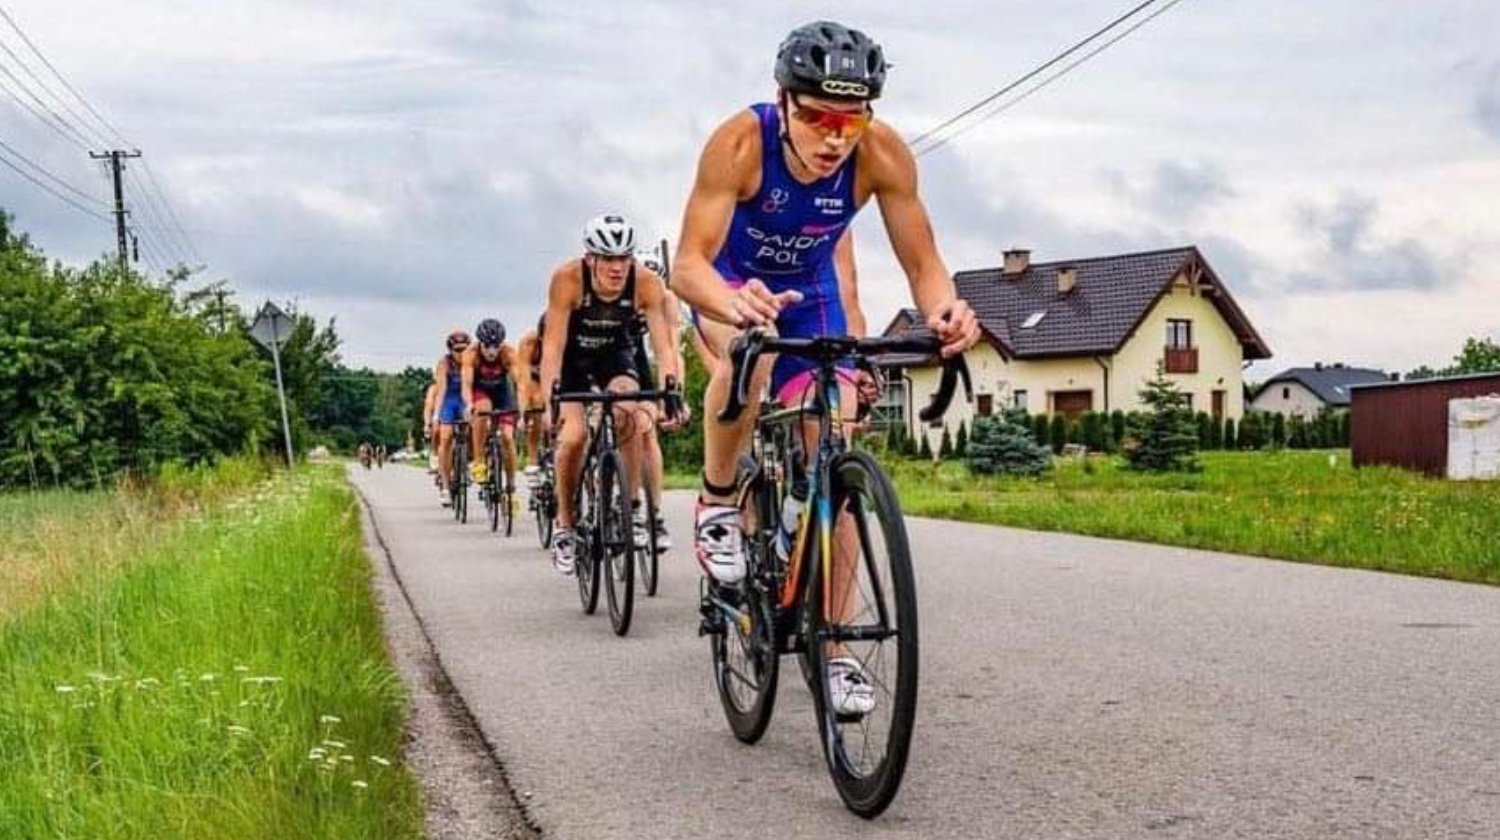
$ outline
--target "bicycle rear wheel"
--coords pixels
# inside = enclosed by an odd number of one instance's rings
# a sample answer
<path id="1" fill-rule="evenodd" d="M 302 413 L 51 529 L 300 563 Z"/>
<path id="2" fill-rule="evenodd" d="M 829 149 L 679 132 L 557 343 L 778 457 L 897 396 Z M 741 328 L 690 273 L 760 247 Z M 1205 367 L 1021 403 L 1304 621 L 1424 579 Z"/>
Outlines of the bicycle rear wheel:
<path id="1" fill-rule="evenodd" d="M 656 526 L 658 512 L 657 501 L 652 497 L 653 477 L 650 466 L 646 463 L 642 470 L 642 491 L 648 531 L 648 538 L 646 550 L 637 552 L 641 583 L 644 593 L 648 597 L 656 597 L 659 581 L 658 577 L 660 549 L 658 542 L 659 536 Z"/>
<path id="2" fill-rule="evenodd" d="M 908 539 L 899 505 L 888 478 L 865 452 L 852 452 L 839 456 L 831 470 L 831 501 L 835 524 L 835 555 L 847 560 L 828 564 L 829 578 L 823 579 L 823 563 L 816 568 L 817 582 L 809 589 L 812 634 L 808 641 L 815 674 L 815 705 L 825 757 L 838 792 L 848 808 L 865 819 L 882 814 L 897 793 L 907 763 L 917 703 L 918 667 L 917 603 Z M 847 698 L 840 709 L 829 682 L 835 670 L 856 673 L 864 689 L 847 693 L 873 700 L 873 708 L 859 711 Z"/>
<path id="3" fill-rule="evenodd" d="M 461 523 L 467 523 L 468 465 L 466 431 L 462 433 L 455 427 L 450 472 L 450 491 L 452 495 L 452 504 L 455 520 Z"/>
<path id="4" fill-rule="evenodd" d="M 726 718 L 736 738 L 744 743 L 754 744 L 763 736 L 774 710 L 779 675 L 780 649 L 772 606 L 777 593 L 769 589 L 765 570 L 770 569 L 772 544 L 759 524 L 768 520 L 756 517 L 755 532 L 746 535 L 748 573 L 744 581 L 734 587 L 716 587 L 711 583 L 708 599 L 713 631 L 710 636 L 715 682 Z M 757 484 L 746 496 L 748 505 L 761 497 L 763 489 Z M 724 612 L 726 606 L 735 608 L 733 617 Z"/>
<path id="5" fill-rule="evenodd" d="M 628 633 L 633 614 L 634 592 L 635 548 L 630 495 L 620 453 L 606 452 L 600 463 L 600 498 L 603 502 L 600 512 L 601 573 L 603 573 L 611 625 L 616 635 L 623 636 Z"/>

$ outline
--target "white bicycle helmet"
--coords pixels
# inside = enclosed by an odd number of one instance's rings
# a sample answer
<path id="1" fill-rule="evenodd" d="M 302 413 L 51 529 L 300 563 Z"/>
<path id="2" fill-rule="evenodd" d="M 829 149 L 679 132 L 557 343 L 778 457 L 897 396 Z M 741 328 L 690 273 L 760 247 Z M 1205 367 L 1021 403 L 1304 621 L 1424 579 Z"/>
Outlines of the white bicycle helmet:
<path id="1" fill-rule="evenodd" d="M 584 228 L 583 242 L 586 252 L 590 254 L 615 257 L 629 256 L 633 254 L 635 243 L 635 230 L 622 216 L 617 214 L 606 214 L 591 219 Z"/>

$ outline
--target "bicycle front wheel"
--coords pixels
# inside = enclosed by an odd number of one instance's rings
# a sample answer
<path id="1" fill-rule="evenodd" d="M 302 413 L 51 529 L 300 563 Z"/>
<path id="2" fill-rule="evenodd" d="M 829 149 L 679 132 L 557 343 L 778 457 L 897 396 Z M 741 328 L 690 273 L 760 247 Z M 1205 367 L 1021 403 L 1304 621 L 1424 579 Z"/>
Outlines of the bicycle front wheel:
<path id="1" fill-rule="evenodd" d="M 646 516 L 648 537 L 646 550 L 637 552 L 641 580 L 644 593 L 647 597 L 653 597 L 657 595 L 659 580 L 658 576 L 660 551 L 659 536 L 656 525 L 658 513 L 657 503 L 652 494 L 653 476 L 649 465 L 643 465 L 642 474 L 642 491 L 645 501 L 644 509 Z"/>
<path id="2" fill-rule="evenodd" d="M 608 452 L 600 462 L 600 498 L 603 504 L 600 514 L 601 571 L 603 575 L 612 629 L 617 636 L 628 634 L 633 614 L 635 550 L 631 500 L 621 457 L 618 452 Z"/>
<path id="3" fill-rule="evenodd" d="M 495 486 L 503 488 L 500 494 L 499 504 L 502 508 L 500 514 L 504 524 L 504 534 L 507 538 L 513 535 L 517 498 L 516 490 L 510 458 L 502 447 L 499 451 L 496 463 L 501 467 L 501 471 L 495 473 Z"/>
<path id="4" fill-rule="evenodd" d="M 551 482 L 544 476 L 541 481 L 531 493 L 531 499 L 530 503 L 535 517 L 538 539 L 543 550 L 551 548 L 554 515 Z"/>
<path id="5" fill-rule="evenodd" d="M 839 456 L 831 470 L 831 496 L 834 530 L 832 562 L 820 562 L 815 585 L 810 588 L 811 636 L 808 642 L 814 669 L 816 710 L 825 757 L 838 792 L 849 809 L 865 819 L 882 814 L 897 793 L 907 763 L 917 703 L 918 683 L 918 617 L 909 543 L 896 495 L 886 475 L 865 452 L 852 452 Z"/>
<path id="6" fill-rule="evenodd" d="M 489 477 L 487 490 L 485 494 L 485 501 L 492 532 L 497 531 L 500 523 L 501 505 L 508 502 L 500 493 L 496 492 L 496 488 L 501 486 L 501 476 L 500 469 L 502 462 L 497 446 L 492 442 L 487 446 L 486 461 Z"/>

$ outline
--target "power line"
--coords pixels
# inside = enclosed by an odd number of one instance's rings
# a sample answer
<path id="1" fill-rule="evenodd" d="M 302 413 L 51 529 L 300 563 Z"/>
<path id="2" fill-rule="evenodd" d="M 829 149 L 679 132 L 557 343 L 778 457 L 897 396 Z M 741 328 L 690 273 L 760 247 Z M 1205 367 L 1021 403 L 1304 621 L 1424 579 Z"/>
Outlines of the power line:
<path id="1" fill-rule="evenodd" d="M 133 204 L 142 211 L 149 222 L 157 229 L 161 243 L 180 256 L 175 262 L 186 264 L 191 258 L 182 244 L 173 234 L 172 230 L 163 222 L 163 217 L 150 192 L 145 189 L 143 180 L 131 169 L 126 169 L 127 176 L 140 200 Z"/>
<path id="2" fill-rule="evenodd" d="M 124 146 L 132 146 L 119 130 L 114 127 L 78 90 L 73 87 L 51 63 L 2 6 L 0 6 L 0 15 L 37 57 L 58 80 L 84 107 L 103 126 Z"/>
<path id="3" fill-rule="evenodd" d="M 169 219 L 172 223 L 175 231 L 187 247 L 187 252 L 194 261 L 201 263 L 205 262 L 194 241 L 180 220 L 166 192 L 160 185 L 148 160 L 143 158 L 142 163 L 147 176 L 147 180 L 154 190 L 161 205 L 165 210 Z"/>
<path id="4" fill-rule="evenodd" d="M 43 80 L 33 71 L 31 67 L 6 44 L 4 40 L 0 40 L 0 50 L 10 57 L 14 64 L 18 67 L 71 117 L 78 122 L 84 124 L 86 128 L 91 128 L 83 117 L 79 116 L 77 112 Z M 72 125 L 64 120 L 65 124 L 81 137 L 86 136 Z"/>
<path id="5" fill-rule="evenodd" d="M 12 158 L 17 159 L 37 173 L 86 201 L 91 202 L 98 205 L 98 209 L 102 210 L 107 208 L 107 203 L 96 196 L 90 195 L 61 178 L 29 158 L 4 141 L 0 139 L 0 148 L 9 153 Z"/>
<path id="6" fill-rule="evenodd" d="M 1167 4 L 1154 11 L 1149 15 L 1039 82 L 1017 97 L 998 106 L 983 114 L 976 120 L 916 152 L 917 157 L 923 156 L 942 147 L 986 121 L 1019 104 L 1089 60 L 1130 35 L 1178 5 L 1185 0 L 1171 0 Z"/>
<path id="7" fill-rule="evenodd" d="M 87 141 L 76 136 L 68 131 L 67 127 L 54 116 L 49 116 L 50 111 L 44 104 L 41 110 L 16 92 L 10 83 L 0 78 L 0 90 L 4 90 L 10 97 L 25 108 L 40 121 L 70 143 L 86 151 L 90 145 Z M 4 64 L 0 64 L 0 72 L 15 82 L 19 88 L 35 99 L 28 88 L 21 84 Z"/>
<path id="8" fill-rule="evenodd" d="M 0 163 L 65 203 L 90 216 L 103 221 L 110 221 L 108 216 L 83 205 L 44 182 L 14 163 L 5 154 L 0 154 Z"/>

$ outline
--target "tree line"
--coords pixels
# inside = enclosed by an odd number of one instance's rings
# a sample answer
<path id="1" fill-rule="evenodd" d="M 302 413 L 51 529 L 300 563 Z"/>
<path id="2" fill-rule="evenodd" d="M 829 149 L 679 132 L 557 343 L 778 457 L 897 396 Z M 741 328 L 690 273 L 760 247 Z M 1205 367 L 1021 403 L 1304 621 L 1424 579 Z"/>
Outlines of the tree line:
<path id="1" fill-rule="evenodd" d="M 154 280 L 105 258 L 80 268 L 52 261 L 0 210 L 0 488 L 107 485 L 124 474 L 150 475 L 168 463 L 196 464 L 243 452 L 276 455 L 283 448 L 270 354 L 249 338 L 250 313 L 238 306 L 224 281 L 190 287 L 185 272 Z M 416 367 L 394 374 L 345 367 L 339 360 L 340 339 L 332 319 L 320 325 L 311 314 L 293 311 L 294 329 L 281 354 L 294 447 L 299 453 L 322 443 L 347 451 L 365 439 L 395 448 L 420 431 L 420 402 L 431 372 Z"/>

